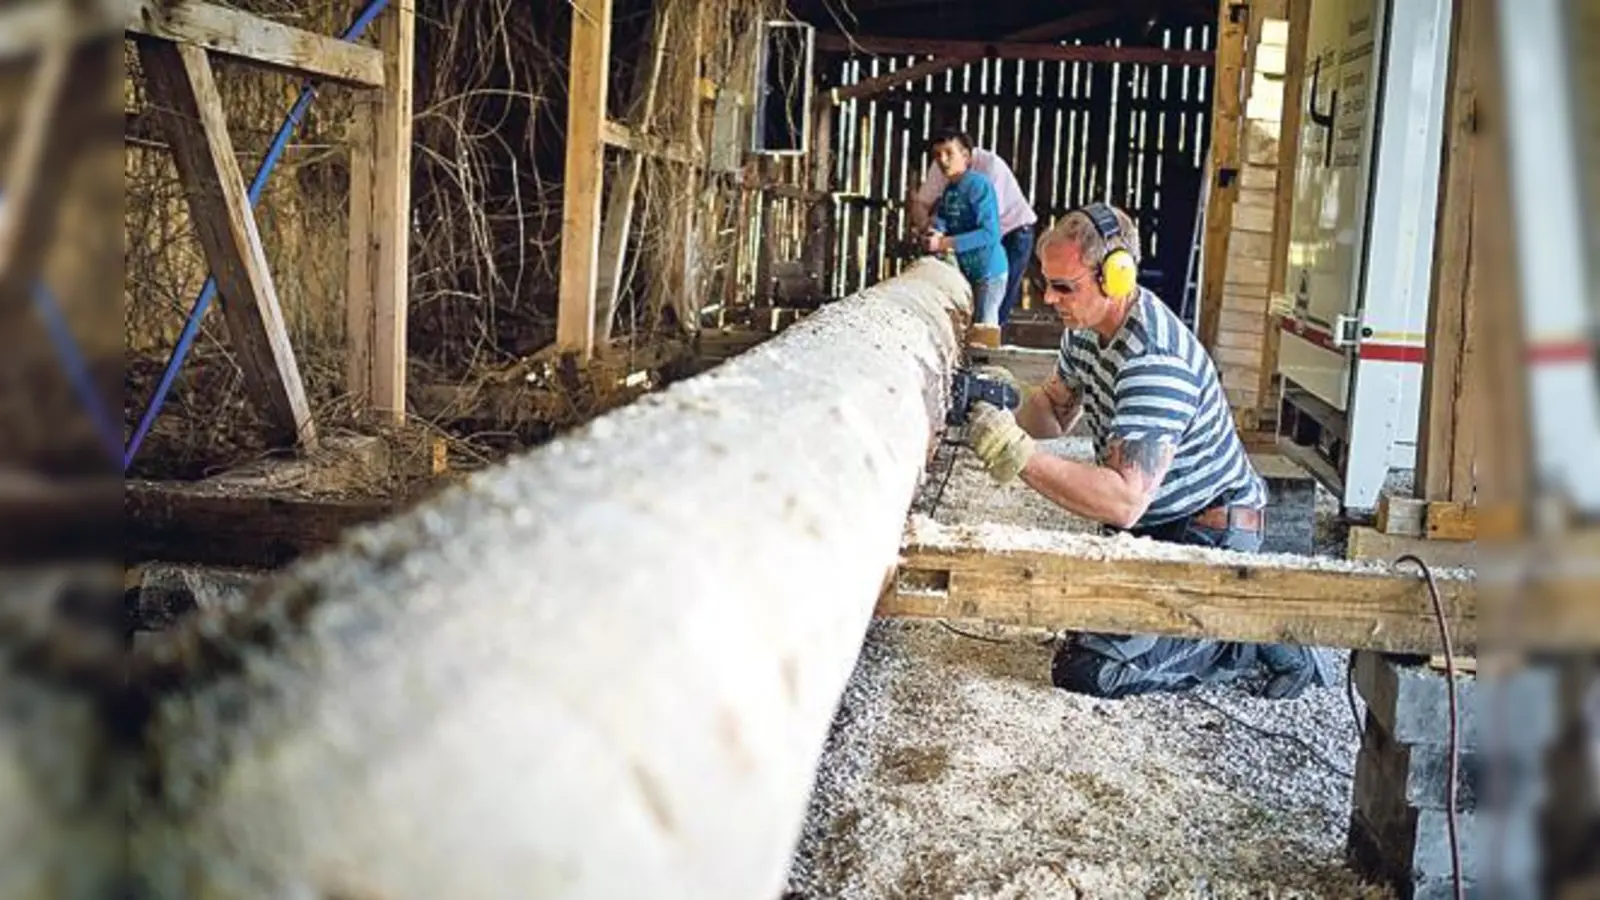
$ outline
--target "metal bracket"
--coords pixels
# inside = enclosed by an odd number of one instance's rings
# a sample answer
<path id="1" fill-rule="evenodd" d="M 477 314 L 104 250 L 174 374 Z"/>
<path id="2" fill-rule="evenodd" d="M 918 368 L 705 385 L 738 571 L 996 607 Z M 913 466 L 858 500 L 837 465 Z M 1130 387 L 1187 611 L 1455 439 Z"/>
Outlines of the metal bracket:
<path id="1" fill-rule="evenodd" d="M 1358 345 L 1361 334 L 1361 320 L 1359 316 L 1340 314 L 1334 320 L 1331 337 L 1333 345 L 1340 348 Z"/>

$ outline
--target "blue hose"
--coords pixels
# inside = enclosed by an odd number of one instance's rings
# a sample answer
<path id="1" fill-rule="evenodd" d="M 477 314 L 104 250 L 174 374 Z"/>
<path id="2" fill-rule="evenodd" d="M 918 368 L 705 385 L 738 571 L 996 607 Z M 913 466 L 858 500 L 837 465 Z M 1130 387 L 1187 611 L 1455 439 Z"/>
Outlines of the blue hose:
<path id="1" fill-rule="evenodd" d="M 193 306 L 160 380 L 132 437 L 123 457 L 123 472 L 127 471 L 160 411 L 182 364 L 198 334 L 201 322 L 216 292 L 214 276 L 209 275 Z M 270 175 L 315 96 L 317 81 L 308 81 L 275 136 L 248 189 L 248 201 L 252 210 L 256 207 Z M 340 36 L 341 41 L 354 42 L 384 9 L 389 0 L 372 0 Z"/>

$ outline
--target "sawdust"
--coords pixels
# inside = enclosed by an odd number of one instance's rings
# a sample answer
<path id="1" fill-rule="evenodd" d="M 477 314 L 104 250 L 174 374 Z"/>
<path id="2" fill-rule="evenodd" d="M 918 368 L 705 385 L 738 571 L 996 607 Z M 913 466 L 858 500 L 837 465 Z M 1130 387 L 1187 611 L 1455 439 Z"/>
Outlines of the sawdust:
<path id="1" fill-rule="evenodd" d="M 1364 884 L 1342 862 L 1359 731 L 1344 686 L 1314 690 L 1293 701 L 1258 700 L 1237 687 L 1109 701 L 1067 694 L 1048 681 L 1053 636 L 1045 631 L 917 620 L 879 620 L 870 629 L 830 734 L 785 895 L 788 899 L 898 897 L 1015 900 L 1120 896 L 1237 897 L 1388 897 L 1388 891 Z M 967 454 L 943 447 L 916 505 L 918 535 L 980 535 L 1022 543 L 1102 546 L 1094 525 L 1065 513 L 1021 484 L 995 488 Z M 1047 443 L 1048 451 L 1079 459 L 1089 453 L 1087 441 L 1069 438 Z M 1105 551 L 1161 553 L 1166 549 L 1112 542 Z M 1339 560 L 1295 558 L 1277 564 L 1340 566 Z"/>

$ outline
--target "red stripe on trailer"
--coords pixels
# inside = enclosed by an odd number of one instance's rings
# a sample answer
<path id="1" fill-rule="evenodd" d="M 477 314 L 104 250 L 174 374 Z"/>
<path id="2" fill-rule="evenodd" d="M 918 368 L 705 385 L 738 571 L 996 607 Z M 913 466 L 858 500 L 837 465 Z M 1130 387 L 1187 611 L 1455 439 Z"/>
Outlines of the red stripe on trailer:
<path id="1" fill-rule="evenodd" d="M 1361 343 L 1358 352 L 1360 358 L 1365 360 L 1422 364 L 1426 359 L 1426 350 L 1423 346 L 1399 344 L 1377 343 Z"/>
<path id="2" fill-rule="evenodd" d="M 1593 346 L 1590 342 L 1582 340 L 1568 340 L 1570 341 L 1549 342 L 1529 345 L 1526 350 L 1526 359 L 1529 364 L 1581 363 L 1589 361 L 1593 354 Z"/>
<path id="3" fill-rule="evenodd" d="M 1332 333 L 1292 318 L 1285 317 L 1280 320 L 1280 326 L 1282 330 L 1295 335 L 1333 352 L 1342 352 L 1340 348 L 1333 344 Z"/>

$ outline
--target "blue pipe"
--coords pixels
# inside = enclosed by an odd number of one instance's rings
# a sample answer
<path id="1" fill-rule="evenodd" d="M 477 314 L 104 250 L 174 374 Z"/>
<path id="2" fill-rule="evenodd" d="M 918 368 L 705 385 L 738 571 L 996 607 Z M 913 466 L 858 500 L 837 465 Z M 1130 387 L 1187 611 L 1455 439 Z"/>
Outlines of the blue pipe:
<path id="1" fill-rule="evenodd" d="M 201 322 L 216 292 L 214 276 L 209 275 L 193 306 L 160 380 L 132 437 L 123 457 L 123 472 L 127 471 L 160 411 L 182 364 L 198 334 Z M 248 189 L 248 201 L 252 210 L 256 207 L 267 182 L 289 140 L 316 95 L 317 81 L 307 82 L 275 136 Z M 341 41 L 354 42 L 387 5 L 388 0 L 372 0 L 340 36 Z"/>

